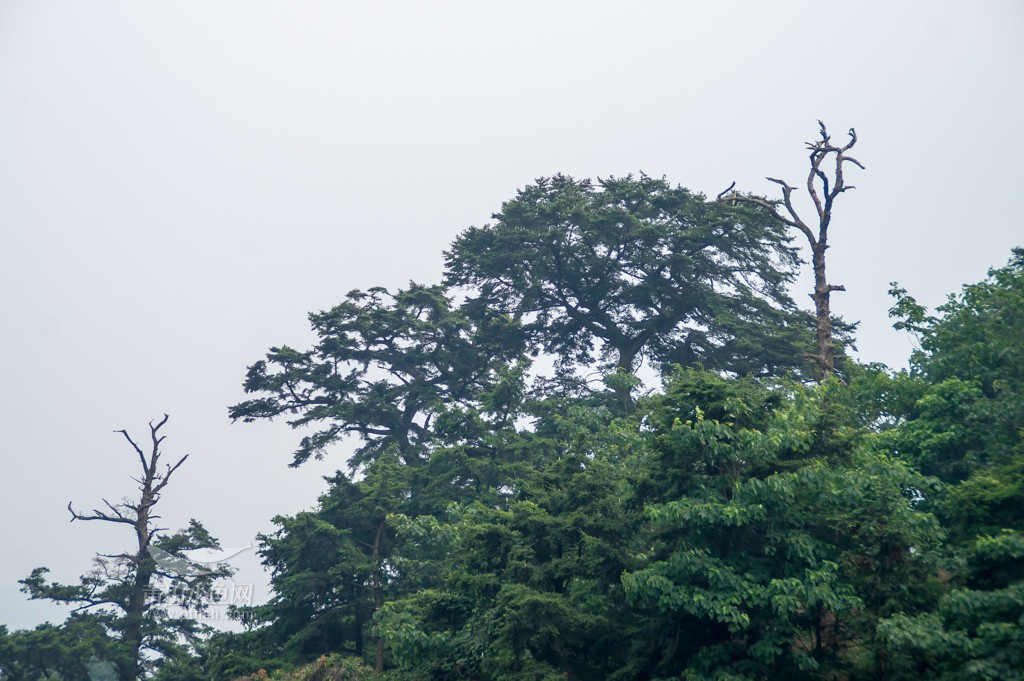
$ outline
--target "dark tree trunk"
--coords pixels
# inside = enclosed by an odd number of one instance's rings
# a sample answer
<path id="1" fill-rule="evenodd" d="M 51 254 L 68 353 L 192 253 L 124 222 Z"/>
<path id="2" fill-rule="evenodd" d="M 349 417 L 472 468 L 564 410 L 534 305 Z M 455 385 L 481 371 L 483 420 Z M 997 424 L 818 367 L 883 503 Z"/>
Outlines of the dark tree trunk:
<path id="1" fill-rule="evenodd" d="M 825 250 L 827 246 L 823 241 L 819 241 L 814 249 L 812 260 L 815 280 L 814 291 L 811 296 L 815 306 L 816 328 L 816 356 L 817 378 L 820 382 L 835 372 L 835 363 L 830 308 L 830 294 L 833 289 L 827 284 L 825 266 Z"/>
<path id="2" fill-rule="evenodd" d="M 616 372 L 635 377 L 634 363 L 643 348 L 653 335 L 653 329 L 649 329 L 634 338 L 622 338 L 620 342 L 612 344 L 617 354 L 617 361 L 615 366 Z M 624 413 L 628 413 L 633 405 L 632 392 L 634 387 L 626 385 L 622 385 L 612 388 L 622 405 Z"/>
<path id="3" fill-rule="evenodd" d="M 148 557 L 144 554 L 137 557 L 139 563 L 129 601 L 129 607 L 125 617 L 125 627 L 122 637 L 122 641 L 129 657 L 126 669 L 121 670 L 121 681 L 135 681 L 141 674 L 140 656 L 143 637 L 143 626 L 144 616 L 147 608 L 146 599 L 149 594 L 153 573 L 152 569 L 147 567 Z"/>
<path id="4" fill-rule="evenodd" d="M 618 360 L 616 364 L 616 371 L 631 375 L 633 375 L 633 366 L 638 350 L 631 347 L 618 348 Z M 623 408 L 623 412 L 628 412 L 633 403 L 632 396 L 632 389 L 627 386 L 616 386 L 613 389 Z"/>

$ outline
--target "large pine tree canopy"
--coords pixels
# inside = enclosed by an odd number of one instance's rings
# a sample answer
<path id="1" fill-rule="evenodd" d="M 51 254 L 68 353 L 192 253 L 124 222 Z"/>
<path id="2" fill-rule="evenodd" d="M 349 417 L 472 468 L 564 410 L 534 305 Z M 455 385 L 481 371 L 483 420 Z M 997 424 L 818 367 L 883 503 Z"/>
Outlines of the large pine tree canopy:
<path id="1" fill-rule="evenodd" d="M 518 317 L 539 346 L 569 362 L 592 365 L 595 349 L 613 365 L 631 372 L 638 357 L 645 357 L 661 368 L 672 363 L 695 364 L 745 374 L 754 371 L 767 373 L 803 366 L 800 330 L 808 319 L 797 312 L 786 291 L 798 260 L 783 226 L 761 209 L 706 200 L 701 195 L 645 175 L 590 181 L 558 175 L 527 186 L 494 215 L 495 224 L 465 230 L 446 254 L 448 285 L 472 286 L 476 293 L 473 309 L 479 314 L 502 313 Z"/>

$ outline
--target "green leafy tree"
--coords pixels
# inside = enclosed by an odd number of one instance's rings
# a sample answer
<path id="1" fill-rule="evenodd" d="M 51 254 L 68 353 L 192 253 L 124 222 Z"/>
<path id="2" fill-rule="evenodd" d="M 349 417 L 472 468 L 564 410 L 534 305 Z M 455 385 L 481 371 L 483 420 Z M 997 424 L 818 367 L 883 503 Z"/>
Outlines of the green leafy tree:
<path id="1" fill-rule="evenodd" d="M 746 374 L 797 370 L 802 364 L 809 319 L 796 312 L 784 289 L 798 260 L 781 226 L 765 210 L 705 201 L 701 196 L 646 175 L 590 181 L 557 175 L 524 188 L 494 216 L 495 224 L 467 229 L 446 254 L 448 284 L 474 287 L 473 311 L 481 318 L 495 311 L 519 317 L 536 344 L 568 364 L 591 366 L 597 349 L 608 367 L 632 374 L 642 357 L 659 366 L 675 362 Z M 615 390 L 628 395 L 627 386 Z"/>
<path id="2" fill-rule="evenodd" d="M 70 616 L 62 625 L 43 624 L 31 630 L 9 632 L 0 624 L 0 677 L 6 681 L 115 681 L 116 671 L 110 660 L 118 658 L 117 642 L 110 637 L 103 621 L 85 612 Z"/>
<path id="3" fill-rule="evenodd" d="M 574 399 L 552 398 L 531 408 L 539 416 L 532 430 L 519 433 L 534 456 L 531 467 L 509 475 L 507 498 L 455 504 L 443 515 L 392 518 L 398 544 L 395 565 L 432 576 L 386 604 L 378 616 L 396 668 L 416 679 L 670 678 L 685 673 L 697 678 L 770 678 L 787 673 L 797 678 L 827 678 L 829 674 L 870 674 L 875 661 L 868 653 L 878 619 L 899 611 L 918 612 L 936 600 L 939 588 L 929 569 L 940 534 L 932 517 L 914 508 L 914 493 L 926 483 L 905 465 L 863 449 L 878 407 L 831 381 L 810 392 L 798 385 L 762 384 L 691 371 L 676 375 L 663 396 L 641 401 L 631 419 L 615 420 L 607 410 Z"/>
<path id="4" fill-rule="evenodd" d="M 616 422 L 607 409 L 562 403 L 559 409 L 548 410 L 532 432 L 518 433 L 532 455 L 531 464 L 507 477 L 508 496 L 499 501 L 486 496 L 450 506 L 445 515 L 394 518 L 397 535 L 403 547 L 401 557 L 419 569 L 428 564 L 434 579 L 388 604 L 379 619 L 398 670 L 422 679 L 532 679 L 605 678 L 616 666 L 623 623 L 629 618 L 617 580 L 631 559 L 629 539 L 640 517 L 623 506 L 625 463 L 638 439 L 635 425 Z"/>
<path id="5" fill-rule="evenodd" d="M 1020 636 L 1024 607 L 1024 540 L 1024 379 L 1021 362 L 1024 343 L 1024 249 L 1015 249 L 1008 266 L 991 270 L 985 281 L 965 286 L 932 315 L 894 283 L 896 327 L 916 333 L 921 347 L 912 357 L 911 374 L 900 381 L 909 403 L 900 425 L 881 435 L 878 441 L 947 484 L 924 496 L 925 503 L 936 509 L 951 533 L 944 573 L 949 590 L 936 607 L 924 613 L 898 613 L 881 623 L 879 657 L 888 678 L 952 681 L 971 679 L 1021 679 L 1024 666 L 1024 637 Z"/>
<path id="6" fill-rule="evenodd" d="M 384 676 L 361 663 L 358 659 L 337 655 L 325 655 L 311 663 L 292 670 L 282 670 L 268 675 L 265 670 L 260 670 L 250 676 L 240 677 L 234 681 L 384 681 Z"/>
<path id="7" fill-rule="evenodd" d="M 350 292 L 344 302 L 330 310 L 309 315 L 319 341 L 311 351 L 298 351 L 286 346 L 271 348 L 266 359 L 251 366 L 244 384 L 246 392 L 262 395 L 229 408 L 230 418 L 249 422 L 290 413 L 292 426 L 323 425 L 323 429 L 303 439 L 291 464 L 296 467 L 313 456 L 320 457 L 328 447 L 350 433 L 364 441 L 349 464 L 361 465 L 394 448 L 403 464 L 418 465 L 428 458 L 432 421 L 453 408 L 472 405 L 477 396 L 495 382 L 498 372 L 520 354 L 517 328 L 507 320 L 495 317 L 484 323 L 472 323 L 440 287 L 413 285 L 392 295 L 382 288 Z"/>
<path id="8" fill-rule="evenodd" d="M 434 423 L 433 436 L 438 445 L 420 466 L 403 465 L 394 449 L 366 463 L 358 481 L 340 473 L 328 480 L 330 487 L 315 510 L 277 519 L 279 531 L 261 538 L 261 554 L 272 575 L 273 598 L 265 605 L 238 610 L 245 623 L 260 628 L 283 659 L 308 662 L 317 655 L 337 653 L 365 656 L 365 639 L 372 639 L 374 667 L 384 668 L 384 640 L 378 635 L 375 617 L 390 601 L 416 590 L 434 586 L 439 566 L 448 556 L 423 556 L 415 542 L 397 536 L 395 522 L 408 517 L 425 523 L 456 501 L 500 502 L 507 496 L 512 472 L 528 470 L 527 445 L 517 442 L 501 429 L 515 420 L 523 390 L 523 367 L 502 373 L 489 392 L 478 397 L 482 410 L 449 410 Z"/>
<path id="9" fill-rule="evenodd" d="M 906 424 L 888 433 L 888 446 L 918 466 L 922 471 L 952 485 L 946 495 L 935 499 L 950 528 L 968 542 L 979 534 L 997 534 L 1002 527 L 1024 530 L 1024 329 L 1024 249 L 1015 249 L 1007 267 L 990 270 L 987 280 L 967 286 L 937 309 L 938 316 L 929 315 L 906 291 L 893 284 L 897 302 L 890 314 L 898 318 L 897 327 L 915 332 L 921 348 L 912 357 L 912 376 L 904 380 L 912 401 L 904 416 Z"/>
<path id="10" fill-rule="evenodd" d="M 290 651 L 286 651 L 280 641 L 267 628 L 263 627 L 241 632 L 215 631 L 193 646 L 189 655 L 176 656 L 162 665 L 155 677 L 155 681 L 193 681 L 198 678 L 210 681 L 234 681 L 240 677 L 261 671 L 273 673 L 293 668 L 300 663 Z"/>
<path id="11" fill-rule="evenodd" d="M 516 323 L 499 316 L 472 322 L 441 288 L 415 285 L 393 294 L 381 288 L 351 292 L 340 306 L 309 316 L 320 341 L 305 353 L 287 347 L 272 348 L 266 359 L 249 368 L 245 391 L 262 395 L 230 408 L 232 418 L 249 421 L 291 413 L 293 427 L 317 425 L 323 429 L 303 439 L 291 465 L 299 465 L 349 434 L 363 441 L 349 465 L 363 474 L 358 481 L 339 473 L 316 511 L 278 520 L 281 530 L 264 538 L 263 557 L 274 574 L 275 596 L 269 604 L 242 613 L 253 624 L 270 623 L 270 637 L 286 642 L 284 652 L 302 657 L 333 652 L 363 653 L 363 641 L 373 616 L 403 580 L 393 561 L 394 538 L 388 514 L 400 513 L 414 516 L 444 507 L 465 485 L 473 489 L 500 487 L 487 456 L 493 432 L 514 421 L 525 389 L 521 334 Z M 375 633 L 375 667 L 384 667 L 384 644 Z M 442 447 L 448 454 L 433 462 L 433 454 Z"/>
<path id="12" fill-rule="evenodd" d="M 1016 681 L 1024 678 L 1024 574 L 1024 536 L 1014 530 L 1006 530 L 997 535 L 980 537 L 967 552 L 964 585 L 950 591 L 931 612 L 914 616 L 899 614 L 883 622 L 880 627 L 886 678 L 891 680 L 962 681 L 981 679 Z"/>
<path id="13" fill-rule="evenodd" d="M 260 555 L 271 572 L 274 595 L 267 604 L 237 610 L 243 621 L 254 626 L 265 624 L 269 627 L 268 634 L 286 659 L 308 662 L 323 654 L 346 653 L 362 657 L 367 630 L 372 628 L 372 616 L 383 606 L 392 574 L 388 567 L 394 539 L 388 523 L 388 514 L 401 508 L 408 472 L 393 456 L 384 455 L 369 463 L 364 478 L 354 483 L 341 473 L 329 480 L 330 487 L 315 510 L 274 519 L 280 528 L 271 535 L 261 535 Z M 384 663 L 383 642 L 374 633 L 375 665 L 381 670 Z"/>
<path id="14" fill-rule="evenodd" d="M 930 557 L 941 536 L 932 517 L 914 508 L 912 491 L 926 484 L 914 471 L 894 460 L 867 452 L 861 445 L 868 433 L 854 421 L 838 424 L 831 406 L 842 401 L 821 394 L 844 388 L 829 381 L 811 391 L 797 385 L 760 386 L 751 381 L 728 380 L 714 375 L 686 372 L 678 375 L 655 404 L 648 420 L 652 439 L 651 458 L 637 488 L 645 504 L 650 534 L 642 566 L 624 575 L 622 581 L 630 601 L 650 614 L 645 633 L 638 640 L 631 676 L 748 679 L 777 678 L 818 679 L 870 667 L 871 661 L 858 659 L 857 653 L 872 636 L 876 617 L 927 606 L 935 591 L 929 580 Z"/>

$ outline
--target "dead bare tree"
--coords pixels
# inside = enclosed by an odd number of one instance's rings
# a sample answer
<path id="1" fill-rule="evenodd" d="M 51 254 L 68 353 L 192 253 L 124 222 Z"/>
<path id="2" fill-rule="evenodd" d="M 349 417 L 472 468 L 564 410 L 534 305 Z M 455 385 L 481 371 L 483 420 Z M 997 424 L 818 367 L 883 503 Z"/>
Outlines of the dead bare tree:
<path id="1" fill-rule="evenodd" d="M 138 457 L 139 475 L 131 477 L 138 485 L 138 497 L 114 503 L 102 498 L 103 506 L 86 513 L 78 513 L 69 502 L 67 507 L 73 521 L 99 521 L 132 527 L 135 542 L 131 549 L 119 554 L 97 554 L 95 572 L 82 577 L 78 586 L 45 582 L 46 568 L 36 568 L 28 579 L 22 580 L 23 588 L 34 599 L 47 599 L 75 606 L 73 613 L 98 608 L 111 614 L 103 620 L 116 637 L 118 653 L 113 660 L 119 680 L 134 681 L 142 675 L 145 665 L 143 649 L 164 655 L 177 638 L 192 636 L 202 628 L 186 618 L 168 620 L 159 599 L 162 585 L 171 584 L 180 604 L 193 604 L 201 610 L 210 597 L 213 580 L 232 573 L 229 567 L 192 574 L 179 570 L 177 562 L 159 561 L 158 556 L 181 560 L 181 564 L 190 564 L 180 551 L 203 547 L 219 548 L 219 543 L 194 519 L 189 528 L 169 536 L 161 534 L 168 528 L 157 527 L 154 509 L 172 476 L 188 458 L 187 453 L 172 464 L 163 463 L 161 446 L 166 437 L 159 432 L 170 418 L 166 414 L 158 422 L 149 422 L 150 442 L 140 445 L 124 429 L 115 431 L 123 436 Z"/>
<path id="2" fill-rule="evenodd" d="M 122 678 L 136 678 L 139 674 L 140 652 L 143 640 L 143 622 L 146 609 L 146 600 L 150 593 L 151 585 L 157 566 L 150 556 L 149 547 L 154 534 L 163 528 L 152 527 L 152 522 L 160 516 L 153 515 L 152 510 L 172 475 L 188 458 L 187 454 L 164 470 L 158 469 L 161 453 L 159 448 L 165 437 L 158 433 L 170 418 L 165 414 L 159 422 L 149 424 L 151 440 L 150 450 L 147 455 L 124 429 L 115 432 L 121 433 L 137 454 L 141 469 L 141 476 L 135 479 L 139 484 L 140 497 L 137 502 L 125 501 L 115 505 L 103 498 L 107 511 L 95 510 L 90 514 L 83 515 L 75 512 L 70 501 L 68 507 L 73 520 L 90 521 L 94 520 L 131 525 L 135 533 L 137 549 L 134 555 L 123 556 L 134 564 L 135 569 L 131 589 L 123 606 L 124 612 L 124 621 L 121 638 L 127 653 L 127 668 L 119 670 Z"/>
<path id="3" fill-rule="evenodd" d="M 863 164 L 847 154 L 857 143 L 857 135 L 853 128 L 848 129 L 849 140 L 843 147 L 833 144 L 824 123 L 819 120 L 820 138 L 805 144 L 810 153 L 810 167 L 806 182 L 806 190 L 816 209 L 817 225 L 815 230 L 799 216 L 793 204 L 793 192 L 797 189 L 783 180 L 767 177 L 770 182 L 781 185 L 783 197 L 781 201 L 773 201 L 736 191 L 734 182 L 718 196 L 718 200 L 735 201 L 756 205 L 766 209 L 779 221 L 800 231 L 806 238 L 811 248 L 814 277 L 814 289 L 810 296 L 814 302 L 816 322 L 816 363 L 818 381 L 834 374 L 835 363 L 830 306 L 830 294 L 835 291 L 846 291 L 844 286 L 831 284 L 827 282 L 825 253 L 828 248 L 828 230 L 831 223 L 834 201 L 841 193 L 856 188 L 845 183 L 844 164 L 850 163 L 864 170 Z M 821 168 L 831 156 L 835 159 L 831 174 Z M 785 214 L 779 211 L 779 203 L 785 208 Z"/>

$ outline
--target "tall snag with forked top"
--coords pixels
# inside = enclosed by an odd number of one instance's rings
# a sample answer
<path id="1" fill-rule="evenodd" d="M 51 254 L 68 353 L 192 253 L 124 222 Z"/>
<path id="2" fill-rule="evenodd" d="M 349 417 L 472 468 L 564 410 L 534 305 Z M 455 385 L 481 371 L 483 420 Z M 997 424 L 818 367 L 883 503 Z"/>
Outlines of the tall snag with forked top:
<path id="1" fill-rule="evenodd" d="M 124 499 L 116 504 L 102 498 L 105 508 L 81 514 L 68 504 L 71 520 L 99 521 L 130 526 L 134 535 L 134 546 L 118 554 L 96 554 L 94 571 L 81 577 L 77 586 L 46 582 L 47 567 L 36 568 L 21 584 L 32 599 L 45 599 L 74 606 L 71 615 L 88 612 L 105 627 L 108 641 L 100 661 L 113 665 L 120 681 L 134 681 L 158 663 L 153 659 L 166 660 L 185 651 L 207 628 L 188 616 L 172 616 L 166 606 L 176 605 L 187 613 L 202 613 L 215 598 L 213 588 L 216 579 L 230 575 L 233 571 L 223 564 L 212 570 L 193 565 L 183 552 L 203 548 L 220 548 L 219 544 L 197 520 L 191 520 L 188 528 L 169 535 L 154 523 L 161 517 L 153 511 L 172 476 L 189 456 L 183 456 L 173 464 L 163 464 L 161 447 L 166 437 L 159 432 L 169 419 L 166 414 L 159 422 L 149 424 L 151 444 L 146 452 L 124 429 L 117 431 L 125 438 L 137 457 L 140 470 L 137 478 L 139 497 L 135 500 Z"/>
<path id="2" fill-rule="evenodd" d="M 807 192 L 814 204 L 817 216 L 817 227 L 816 231 L 799 216 L 793 205 L 792 194 L 796 188 L 782 180 L 770 177 L 765 179 L 782 186 L 784 214 L 778 210 L 779 203 L 735 191 L 735 182 L 718 196 L 719 200 L 748 203 L 766 208 L 779 221 L 800 231 L 807 239 L 812 251 L 812 261 L 815 284 L 811 297 L 815 305 L 816 329 L 816 360 L 818 381 L 835 373 L 832 321 L 830 310 L 830 294 L 834 291 L 845 291 L 845 286 L 829 284 L 826 277 L 825 253 L 828 248 L 828 229 L 831 223 L 834 200 L 842 193 L 855 187 L 844 182 L 844 163 L 850 163 L 864 170 L 862 163 L 847 155 L 858 141 L 854 128 L 849 129 L 849 141 L 843 146 L 833 145 L 824 123 L 819 120 L 820 138 L 805 144 L 810 152 L 810 167 L 806 182 Z M 834 157 L 834 168 L 831 175 L 821 168 L 829 157 Z"/>

